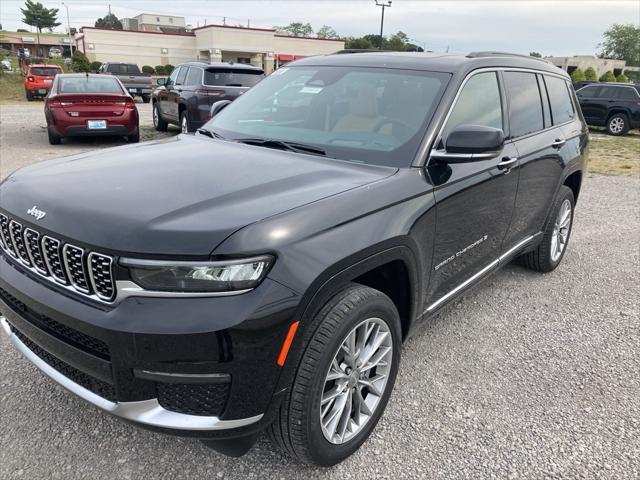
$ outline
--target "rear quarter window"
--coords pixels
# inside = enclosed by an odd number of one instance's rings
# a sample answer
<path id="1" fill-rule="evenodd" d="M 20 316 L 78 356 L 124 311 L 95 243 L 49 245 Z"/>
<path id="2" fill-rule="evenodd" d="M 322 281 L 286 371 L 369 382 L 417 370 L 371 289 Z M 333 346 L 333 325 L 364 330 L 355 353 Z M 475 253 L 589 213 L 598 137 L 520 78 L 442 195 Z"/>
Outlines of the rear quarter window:
<path id="1" fill-rule="evenodd" d="M 632 87 L 618 87 L 617 92 L 616 98 L 623 100 L 636 101 L 640 100 L 640 94 Z"/>
<path id="2" fill-rule="evenodd" d="M 573 106 L 566 81 L 558 77 L 545 75 L 545 81 L 550 102 L 553 124 L 556 125 L 572 120 L 575 116 L 575 112 Z"/>

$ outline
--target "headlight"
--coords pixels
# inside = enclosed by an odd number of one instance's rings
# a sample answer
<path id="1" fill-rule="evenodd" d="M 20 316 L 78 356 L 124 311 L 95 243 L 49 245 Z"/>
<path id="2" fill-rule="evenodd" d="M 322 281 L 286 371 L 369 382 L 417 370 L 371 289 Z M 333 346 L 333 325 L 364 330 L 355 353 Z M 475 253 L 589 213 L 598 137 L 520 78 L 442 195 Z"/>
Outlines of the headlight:
<path id="1" fill-rule="evenodd" d="M 259 285 L 267 273 L 274 259 L 271 255 L 265 255 L 258 257 L 237 260 L 206 262 L 193 262 L 144 260 L 124 258 L 119 261 L 121 265 L 128 267 L 133 281 L 143 288 L 149 290 L 160 291 L 205 293 L 210 292 L 228 292 L 252 289 Z"/>

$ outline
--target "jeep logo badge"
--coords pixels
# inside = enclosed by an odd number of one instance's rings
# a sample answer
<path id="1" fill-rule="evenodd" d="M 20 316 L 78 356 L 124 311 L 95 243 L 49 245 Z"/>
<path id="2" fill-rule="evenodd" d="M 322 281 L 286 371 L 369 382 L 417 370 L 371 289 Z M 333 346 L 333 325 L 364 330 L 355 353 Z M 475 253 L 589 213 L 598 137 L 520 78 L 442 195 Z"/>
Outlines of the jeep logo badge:
<path id="1" fill-rule="evenodd" d="M 37 220 L 41 220 L 46 214 L 46 212 L 38 209 L 36 205 L 33 206 L 33 207 L 28 210 L 27 209 L 27 214 L 36 217 Z"/>

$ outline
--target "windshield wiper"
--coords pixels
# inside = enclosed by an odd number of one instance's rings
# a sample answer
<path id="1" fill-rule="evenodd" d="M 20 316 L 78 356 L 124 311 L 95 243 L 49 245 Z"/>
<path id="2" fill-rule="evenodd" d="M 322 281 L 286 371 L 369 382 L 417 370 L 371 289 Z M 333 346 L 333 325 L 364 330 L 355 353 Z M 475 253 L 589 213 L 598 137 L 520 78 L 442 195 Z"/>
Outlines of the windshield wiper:
<path id="1" fill-rule="evenodd" d="M 214 131 L 202 128 L 199 128 L 197 131 L 198 133 L 209 137 L 212 138 L 218 139 L 225 140 L 225 137 L 224 137 L 218 133 L 214 132 Z"/>
<path id="2" fill-rule="evenodd" d="M 274 139 L 252 138 L 242 138 L 234 140 L 237 142 L 257 146 L 263 146 L 263 147 L 290 151 L 298 153 L 303 153 L 322 156 L 327 156 L 326 151 L 318 147 L 311 145 Z"/>

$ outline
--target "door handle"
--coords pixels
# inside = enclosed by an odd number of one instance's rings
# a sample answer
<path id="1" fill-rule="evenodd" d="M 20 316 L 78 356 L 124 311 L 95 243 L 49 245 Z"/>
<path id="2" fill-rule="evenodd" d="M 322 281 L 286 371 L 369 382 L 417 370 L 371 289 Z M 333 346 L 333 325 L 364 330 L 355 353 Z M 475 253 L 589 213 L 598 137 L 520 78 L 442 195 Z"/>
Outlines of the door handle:
<path id="1" fill-rule="evenodd" d="M 503 157 L 499 163 L 498 162 L 497 167 L 501 170 L 510 170 L 514 164 L 518 161 L 518 157 Z"/>
<path id="2" fill-rule="evenodd" d="M 566 140 L 562 139 L 556 139 L 551 145 L 552 148 L 558 149 L 562 147 L 566 142 Z"/>

